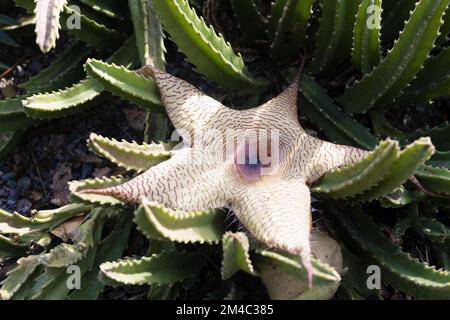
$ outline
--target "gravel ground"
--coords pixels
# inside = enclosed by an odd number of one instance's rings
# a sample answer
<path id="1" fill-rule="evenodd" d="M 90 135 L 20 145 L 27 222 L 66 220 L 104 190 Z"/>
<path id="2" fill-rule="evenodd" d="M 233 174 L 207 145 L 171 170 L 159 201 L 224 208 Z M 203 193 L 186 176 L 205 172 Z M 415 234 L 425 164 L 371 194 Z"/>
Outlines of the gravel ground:
<path id="1" fill-rule="evenodd" d="M 90 152 L 86 146 L 86 140 L 91 132 L 118 139 L 135 140 L 141 140 L 142 133 L 132 128 L 128 122 L 125 113 L 142 113 L 124 101 L 112 99 L 88 111 L 71 117 L 54 120 L 29 130 L 19 146 L 0 165 L 0 207 L 10 211 L 17 211 L 23 214 L 27 215 L 31 209 L 43 209 L 67 204 L 67 193 L 66 182 L 72 180 L 83 179 L 110 174 L 119 173 L 119 169 L 106 161 L 97 157 Z"/>

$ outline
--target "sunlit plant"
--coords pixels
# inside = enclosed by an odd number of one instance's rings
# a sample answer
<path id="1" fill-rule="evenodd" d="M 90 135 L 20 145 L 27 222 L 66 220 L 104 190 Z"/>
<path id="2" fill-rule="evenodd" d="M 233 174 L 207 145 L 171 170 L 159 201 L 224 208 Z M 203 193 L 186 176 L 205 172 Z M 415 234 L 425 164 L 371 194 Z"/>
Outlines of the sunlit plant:
<path id="1" fill-rule="evenodd" d="M 382 298 L 381 288 L 367 288 L 367 265 L 379 266 L 383 285 L 416 298 L 450 298 L 449 226 L 443 214 L 448 213 L 450 189 L 448 122 L 433 128 L 424 126 L 415 132 L 404 132 L 389 123 L 389 112 L 433 108 L 447 101 L 450 92 L 449 67 L 450 0 L 347 0 L 279 0 L 269 3 L 254 0 L 206 1 L 169 0 L 165 1 L 129 0 L 129 18 L 118 14 L 119 2 L 67 1 L 47 5 L 44 10 L 55 10 L 51 21 L 37 19 L 37 42 L 44 51 L 54 46 L 55 36 L 40 38 L 43 28 L 57 35 L 57 17 L 74 14 L 71 4 L 81 5 L 81 30 L 67 30 L 78 39 L 49 67 L 23 85 L 27 92 L 21 97 L 0 101 L 0 148 L 10 148 L 17 133 L 46 119 L 68 115 L 93 105 L 93 101 L 107 91 L 147 110 L 147 128 L 144 143 L 121 141 L 92 134 L 87 143 L 92 151 L 138 176 L 107 177 L 70 183 L 73 203 L 58 209 L 34 212 L 31 218 L 0 211 L 0 257 L 18 258 L 17 265 L 2 283 L 0 295 L 3 299 L 96 299 L 105 285 L 150 285 L 149 299 L 181 298 L 198 289 L 202 274 L 209 272 L 223 279 L 221 286 L 201 294 L 211 298 L 240 298 L 248 293 L 238 280 L 242 277 L 260 278 L 272 299 Z M 244 152 L 244 163 L 216 161 L 211 165 L 220 136 L 203 136 L 210 128 L 222 132 L 228 129 L 278 130 L 280 134 L 280 165 L 271 175 L 260 174 L 264 167 L 257 155 L 247 151 L 246 136 L 237 136 L 237 145 L 228 155 L 233 159 Z M 174 42 L 197 72 L 226 92 L 225 104 L 166 72 L 164 36 Z M 410 233 L 433 254 L 429 261 L 416 259 L 392 241 Z M 145 256 L 122 257 L 133 225 L 150 241 Z M 77 291 L 66 286 L 66 267 L 77 264 L 81 271 L 81 283 L 90 283 Z M 90 48 L 99 46 L 105 56 L 113 46 L 117 48 L 107 61 L 89 57 Z M 167 138 L 170 123 L 184 139 L 182 147 Z M 311 225 L 311 200 L 326 222 Z M 220 11 L 236 21 L 227 29 L 215 18 Z M 59 228 L 72 225 L 70 238 L 57 240 Z M 17 0 L 18 4 L 40 15 L 33 1 Z M 185 163 L 194 151 L 204 161 L 200 164 Z M 381 215 L 393 216 L 394 224 L 380 223 Z M 84 74 L 75 79 L 72 75 L 84 62 Z M 298 59 L 306 66 L 298 77 Z M 194 132 L 201 138 L 201 144 L 191 139 Z M 272 142 L 258 135 L 256 142 Z M 220 273 L 213 265 L 220 264 Z"/>

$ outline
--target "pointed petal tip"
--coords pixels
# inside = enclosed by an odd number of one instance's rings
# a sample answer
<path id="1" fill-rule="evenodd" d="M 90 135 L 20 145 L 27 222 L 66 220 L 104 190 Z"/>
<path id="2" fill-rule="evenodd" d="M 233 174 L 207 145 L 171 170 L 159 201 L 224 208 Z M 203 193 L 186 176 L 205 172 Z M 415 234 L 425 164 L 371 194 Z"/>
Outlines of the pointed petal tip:
<path id="1" fill-rule="evenodd" d="M 309 253 L 305 254 L 301 254 L 300 256 L 301 258 L 301 262 L 307 272 L 308 289 L 313 287 L 313 276 L 314 270 L 313 266 L 311 262 L 311 257 Z"/>
<path id="2" fill-rule="evenodd" d="M 310 270 L 307 270 L 308 283 L 308 287 L 310 290 L 313 286 L 313 271 L 312 266 Z"/>
<path id="3" fill-rule="evenodd" d="M 305 64 L 305 59 L 303 56 L 300 63 L 300 66 L 299 66 L 295 77 L 293 81 L 293 83 L 299 84 L 301 76 L 302 75 Z"/>
<path id="4" fill-rule="evenodd" d="M 313 287 L 313 280 L 314 268 L 312 264 L 311 256 L 311 252 L 309 244 L 308 245 L 298 246 L 293 249 L 289 248 L 287 251 L 290 253 L 300 257 L 300 262 L 307 274 L 308 289 Z"/>
<path id="5" fill-rule="evenodd" d="M 125 190 L 124 191 L 122 185 L 119 185 L 119 186 L 96 189 L 93 188 L 89 189 L 84 189 L 77 191 L 76 192 L 80 194 L 89 195 L 87 194 L 105 196 L 114 198 L 122 202 L 127 203 L 139 203 L 139 199 L 136 199 L 133 195 L 129 194 L 127 194 Z"/>

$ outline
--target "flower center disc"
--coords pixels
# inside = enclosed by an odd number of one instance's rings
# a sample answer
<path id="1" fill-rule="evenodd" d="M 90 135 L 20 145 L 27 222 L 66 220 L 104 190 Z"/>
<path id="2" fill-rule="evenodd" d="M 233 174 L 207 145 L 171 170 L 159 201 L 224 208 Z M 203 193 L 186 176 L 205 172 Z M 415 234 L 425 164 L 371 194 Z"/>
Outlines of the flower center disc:
<path id="1" fill-rule="evenodd" d="M 267 143 L 262 146 L 258 143 L 250 143 L 247 141 L 239 146 L 235 155 L 235 163 L 237 171 L 241 178 L 249 182 L 252 182 L 260 180 L 265 176 L 270 174 L 271 170 L 271 160 L 270 143 Z"/>

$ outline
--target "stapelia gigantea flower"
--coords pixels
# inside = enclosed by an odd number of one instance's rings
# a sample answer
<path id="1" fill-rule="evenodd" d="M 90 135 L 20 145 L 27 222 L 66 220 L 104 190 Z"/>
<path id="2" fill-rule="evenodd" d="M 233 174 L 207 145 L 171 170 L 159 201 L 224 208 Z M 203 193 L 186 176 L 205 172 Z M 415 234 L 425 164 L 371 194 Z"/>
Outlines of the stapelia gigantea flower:
<path id="1" fill-rule="evenodd" d="M 254 237 L 269 247 L 299 256 L 308 274 L 309 282 L 311 286 L 313 270 L 310 259 L 311 203 L 309 185 L 330 170 L 356 161 L 363 157 L 366 151 L 347 146 L 339 145 L 320 140 L 307 134 L 298 121 L 297 102 L 299 76 L 280 94 L 269 101 L 257 107 L 245 110 L 231 109 L 203 93 L 188 83 L 151 66 L 147 66 L 140 70 L 154 79 L 159 89 L 163 104 L 172 123 L 183 138 L 184 147 L 176 152 L 172 158 L 151 168 L 135 178 L 121 185 L 102 189 L 89 189 L 82 192 L 112 196 L 126 202 L 139 203 L 142 198 L 158 202 L 168 207 L 187 211 L 226 207 L 231 208 L 239 221 Z"/>

